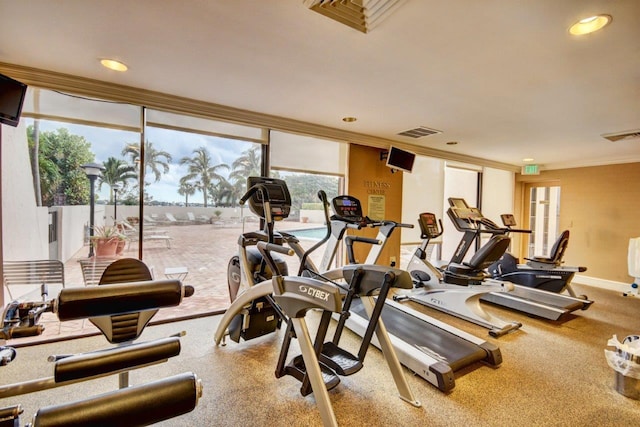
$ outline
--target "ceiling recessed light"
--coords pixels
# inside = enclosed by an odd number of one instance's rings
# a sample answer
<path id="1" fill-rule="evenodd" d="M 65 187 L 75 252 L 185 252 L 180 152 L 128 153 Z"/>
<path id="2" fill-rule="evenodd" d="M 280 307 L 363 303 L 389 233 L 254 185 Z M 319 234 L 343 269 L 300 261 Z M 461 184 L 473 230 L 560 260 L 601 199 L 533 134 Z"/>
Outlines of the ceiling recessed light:
<path id="1" fill-rule="evenodd" d="M 357 118 L 355 117 L 351 117 L 347 116 L 342 118 L 343 121 L 349 123 L 357 121 Z"/>
<path id="2" fill-rule="evenodd" d="M 612 21 L 612 16 L 602 14 L 589 17 L 581 20 L 574 24 L 569 28 L 569 32 L 573 35 L 583 35 L 592 33 L 601 29 L 607 25 Z"/>
<path id="3" fill-rule="evenodd" d="M 122 72 L 127 71 L 128 67 L 123 63 L 119 61 L 111 59 L 101 59 L 100 63 L 105 67 L 112 70 Z"/>
<path id="4" fill-rule="evenodd" d="M 533 162 L 534 160 L 534 158 L 525 158 L 521 160 L 524 162 Z"/>

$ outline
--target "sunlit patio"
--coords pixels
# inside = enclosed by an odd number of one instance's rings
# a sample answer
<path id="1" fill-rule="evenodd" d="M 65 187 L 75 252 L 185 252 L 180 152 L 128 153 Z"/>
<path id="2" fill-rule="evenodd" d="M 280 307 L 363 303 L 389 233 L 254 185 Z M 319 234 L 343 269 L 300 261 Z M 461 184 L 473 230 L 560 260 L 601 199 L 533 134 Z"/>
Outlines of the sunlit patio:
<path id="1" fill-rule="evenodd" d="M 149 266 L 155 279 L 163 279 L 169 277 L 180 277 L 180 271 L 187 272 L 182 281 L 195 287 L 195 295 L 185 299 L 179 307 L 161 309 L 151 322 L 162 322 L 217 313 L 225 310 L 230 303 L 227 282 L 227 265 L 230 258 L 237 253 L 237 240 L 243 229 L 242 222 L 227 222 L 217 224 L 166 225 L 158 228 L 154 233 L 160 232 L 170 237 L 170 247 L 163 241 L 145 240 L 143 244 L 144 254 L 143 261 Z M 31 342 L 40 342 L 99 332 L 89 321 L 72 321 L 60 323 L 53 313 L 45 313 L 40 320 L 45 327 L 44 333 L 36 337 L 15 339 L 10 342 L 15 345 Z M 88 258 L 89 246 L 84 246 L 75 256 L 65 263 L 65 287 L 85 286 L 80 261 Z M 296 230 L 322 227 L 325 225 L 308 222 L 283 221 L 277 223 L 276 228 L 280 230 Z M 138 258 L 138 241 L 130 241 L 121 257 Z M 255 231 L 260 225 L 253 221 L 244 224 L 244 231 Z M 304 248 L 312 246 L 317 240 L 306 238 L 299 238 Z M 289 263 L 291 272 L 298 265 L 297 260 L 292 258 Z M 51 286 L 49 298 L 53 298 L 59 289 Z M 322 247 L 312 259 L 318 261 L 322 254 Z M 29 292 L 30 297 L 37 296 L 37 292 Z"/>

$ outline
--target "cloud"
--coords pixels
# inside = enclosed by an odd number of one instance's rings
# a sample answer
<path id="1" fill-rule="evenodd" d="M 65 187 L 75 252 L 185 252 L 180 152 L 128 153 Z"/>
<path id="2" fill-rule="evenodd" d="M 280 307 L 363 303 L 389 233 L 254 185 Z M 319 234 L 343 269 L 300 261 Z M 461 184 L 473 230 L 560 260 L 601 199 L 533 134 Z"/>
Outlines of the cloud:
<path id="1" fill-rule="evenodd" d="M 195 150 L 201 147 L 207 148 L 212 158 L 212 165 L 223 164 L 231 165 L 243 152 L 253 147 L 255 143 L 224 138 L 159 128 L 149 127 L 146 134 L 147 140 L 151 142 L 156 150 L 167 151 L 172 157 L 169 172 L 162 175 L 160 182 L 153 182 L 147 187 L 147 191 L 155 201 L 174 202 L 184 202 L 184 197 L 177 193 L 180 179 L 187 174 L 187 167 L 180 164 L 180 160 L 185 157 L 192 157 Z M 54 131 L 60 128 L 67 128 L 71 134 L 80 135 L 91 145 L 91 149 L 95 156 L 96 162 L 101 163 L 105 161 L 110 157 L 126 160 L 121 154 L 124 147 L 131 143 L 139 143 L 140 135 L 134 132 L 75 124 L 41 120 L 40 125 L 41 131 Z M 108 185 L 103 185 L 101 191 L 97 193 L 98 200 L 107 200 L 109 196 L 109 189 Z M 203 202 L 202 192 L 198 192 L 189 199 L 198 204 Z M 221 175 L 227 177 L 231 170 L 219 170 Z"/>

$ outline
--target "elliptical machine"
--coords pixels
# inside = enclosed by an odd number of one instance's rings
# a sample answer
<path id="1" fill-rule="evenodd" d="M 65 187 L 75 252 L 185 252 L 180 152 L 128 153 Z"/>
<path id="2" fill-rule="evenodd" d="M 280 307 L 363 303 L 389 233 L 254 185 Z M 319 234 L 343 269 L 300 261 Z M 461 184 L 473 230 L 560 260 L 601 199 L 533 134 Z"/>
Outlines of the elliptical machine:
<path id="1" fill-rule="evenodd" d="M 321 241 L 305 252 L 293 235 L 273 232 L 273 217 L 283 219 L 289 213 L 290 197 L 284 181 L 267 178 L 250 178 L 252 185 L 240 202 L 249 200 L 252 211 L 265 220 L 264 232 L 246 233 L 239 238 L 240 251 L 237 262 L 240 267 L 239 277 L 246 280 L 251 286 L 239 293 L 235 275 L 229 274 L 231 287 L 236 291 L 234 300 L 221 319 L 215 334 L 216 345 L 220 344 L 227 330 L 234 341 L 247 340 L 274 331 L 284 320 L 287 326 L 276 370 L 276 377 L 292 376 L 302 383 L 300 391 L 303 396 L 313 392 L 325 425 L 337 425 L 327 391 L 341 382 L 338 376 L 350 375 L 359 371 L 370 343 L 374 336 L 382 345 L 382 350 L 401 398 L 414 406 L 422 406 L 412 394 L 381 318 L 381 313 L 386 295 L 392 287 L 411 288 L 411 281 L 407 273 L 396 269 L 377 266 L 355 265 L 323 275 L 316 273 L 315 278 L 283 275 L 284 260 L 276 261 L 277 254 L 298 255 L 301 260 L 300 273 L 318 271 L 307 255 L 325 242 L 329 237 L 330 231 Z M 351 300 L 358 297 L 362 300 L 370 320 L 358 354 L 354 355 L 339 346 L 342 329 L 348 316 Z M 320 309 L 324 313 L 313 343 L 304 320 L 307 310 Z M 332 313 L 339 313 L 338 326 L 332 340 L 324 343 Z M 292 338 L 297 338 L 302 354 L 293 358 L 290 363 L 286 364 Z M 325 208 L 325 215 L 328 221 L 328 204 L 324 192 L 319 192 Z M 249 254 L 257 250 L 258 257 L 249 262 Z M 257 327 L 252 326 L 253 318 L 258 318 Z M 339 283 L 333 280 L 341 277 L 346 283 Z M 263 324 L 271 326 L 263 329 Z M 231 266 L 236 266 L 232 259 Z"/>
<path id="2" fill-rule="evenodd" d="M 291 196 L 284 180 L 265 177 L 248 177 L 247 182 L 247 192 L 240 200 L 240 205 L 248 202 L 251 212 L 259 217 L 263 225 L 262 230 L 244 233 L 238 239 L 238 254 L 230 259 L 227 272 L 229 292 L 231 303 L 235 302 L 239 293 L 249 291 L 257 284 L 271 279 L 275 273 L 273 267 L 266 261 L 256 245 L 260 242 L 281 246 L 288 245 L 301 260 L 301 264 L 315 268 L 308 254 L 324 243 L 328 236 L 323 239 L 307 251 L 302 248 L 297 238 L 291 234 L 274 231 L 275 222 L 285 219 L 290 215 L 291 205 Z M 228 335 L 233 341 L 248 340 L 259 337 L 279 329 L 286 317 L 274 300 L 271 294 L 267 294 L 251 300 L 250 304 L 234 317 L 228 328 Z M 272 260 L 280 275 L 289 275 L 286 261 L 275 252 Z M 317 194 L 322 202 L 326 204 L 326 194 L 322 190 Z"/>
<path id="3" fill-rule="evenodd" d="M 454 371 L 461 370 L 478 362 L 482 362 L 495 367 L 500 365 L 502 361 L 500 349 L 495 345 L 427 315 L 391 298 L 387 298 L 381 315 L 395 349 L 402 364 L 445 393 L 455 388 L 455 378 Z M 332 199 L 333 214 L 330 218 L 331 226 L 331 236 L 326 247 L 321 269 L 321 277 L 330 277 L 335 270 L 324 271 L 331 265 L 340 242 L 344 239 L 350 264 L 356 261 L 353 252 L 353 243 L 364 242 L 373 245 L 368 253 L 365 264 L 374 264 L 378 261 L 384 245 L 395 229 L 399 227 L 413 228 L 413 224 L 403 224 L 388 220 L 376 221 L 365 216 L 360 201 L 353 196 L 343 195 Z M 364 337 L 367 329 L 369 317 L 359 300 L 354 300 L 345 325 L 358 335 Z M 364 227 L 375 227 L 379 230 L 375 239 L 352 235 L 344 236 L 347 229 L 360 229 Z M 412 282 L 409 287 L 399 292 L 409 292 L 413 286 Z M 373 345 L 380 346 L 376 341 L 372 341 Z M 410 274 L 405 274 L 411 283 Z"/>

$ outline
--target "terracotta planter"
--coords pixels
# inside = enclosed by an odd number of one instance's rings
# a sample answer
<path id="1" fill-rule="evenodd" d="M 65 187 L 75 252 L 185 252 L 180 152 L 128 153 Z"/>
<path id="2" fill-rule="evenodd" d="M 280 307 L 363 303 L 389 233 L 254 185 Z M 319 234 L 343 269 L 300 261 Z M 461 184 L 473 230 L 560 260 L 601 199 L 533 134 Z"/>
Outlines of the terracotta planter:
<path id="1" fill-rule="evenodd" d="M 119 243 L 120 239 L 114 238 L 95 238 L 93 241 L 96 256 L 115 256 Z"/>
<path id="2" fill-rule="evenodd" d="M 126 246 L 127 241 L 123 239 L 118 239 L 118 243 L 116 249 L 116 255 L 122 255 Z"/>

